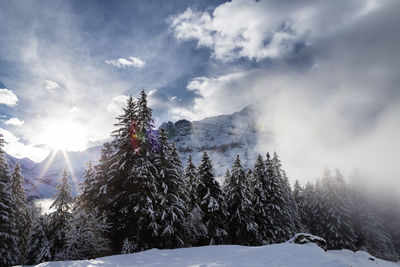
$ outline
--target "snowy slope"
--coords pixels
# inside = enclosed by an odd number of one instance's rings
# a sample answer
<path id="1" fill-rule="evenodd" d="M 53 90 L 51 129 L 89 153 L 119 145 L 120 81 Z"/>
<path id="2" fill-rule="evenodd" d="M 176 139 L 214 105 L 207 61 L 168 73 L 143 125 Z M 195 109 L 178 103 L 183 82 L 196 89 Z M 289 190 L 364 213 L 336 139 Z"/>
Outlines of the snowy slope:
<path id="1" fill-rule="evenodd" d="M 258 247 L 248 247 L 232 245 L 210 246 L 165 250 L 153 249 L 139 253 L 124 255 L 118 255 L 83 261 L 52 262 L 40 264 L 36 266 L 51 266 L 55 267 L 68 266 L 107 266 L 164 267 L 173 267 L 188 266 L 195 267 L 220 267 L 224 266 L 241 267 L 264 267 L 287 266 L 306 267 L 313 266 L 336 267 L 346 266 L 361 267 L 377 266 L 388 267 L 400 267 L 398 264 L 381 260 L 374 257 L 365 252 L 352 252 L 347 250 L 331 251 L 326 252 L 314 244 L 301 245 L 285 243 Z"/>
<path id="2" fill-rule="evenodd" d="M 166 129 L 171 141 L 174 141 L 181 155 L 183 164 L 186 165 L 186 161 L 189 154 L 192 154 L 193 160 L 196 165 L 199 164 L 202 151 L 207 151 L 213 161 L 215 170 L 217 176 L 223 176 L 227 167 L 231 168 L 234 159 L 237 153 L 241 156 L 241 160 L 244 167 L 252 167 L 256 156 L 255 149 L 259 135 L 256 129 L 254 118 L 255 109 L 251 105 L 241 111 L 228 115 L 223 115 L 204 119 L 204 120 L 191 122 L 186 120 L 164 123 L 161 127 Z M 28 194 L 32 198 L 48 198 L 53 196 L 55 192 L 55 186 L 58 184 L 59 174 L 62 168 L 69 168 L 62 151 L 58 151 L 52 160 L 50 154 L 42 163 L 35 163 L 28 159 L 20 159 L 21 169 L 26 181 L 25 184 Z M 71 183 L 76 193 L 76 186 L 82 178 L 86 167 L 86 163 L 90 160 L 94 163 L 98 161 L 101 149 L 101 146 L 96 146 L 80 152 L 67 152 L 67 154 L 74 172 L 75 180 Z M 8 155 L 8 161 L 12 168 L 18 160 Z M 263 140 L 269 140 L 264 135 Z"/>
<path id="3" fill-rule="evenodd" d="M 257 155 L 256 148 L 260 134 L 257 130 L 255 116 L 256 110 L 254 106 L 249 106 L 241 111 L 228 115 L 224 115 L 203 119 L 205 120 L 191 122 L 186 120 L 181 120 L 174 123 L 171 122 L 165 123 L 161 126 L 167 131 L 171 141 L 175 142 L 185 166 L 188 155 L 192 154 L 193 160 L 196 165 L 200 163 L 201 155 L 203 151 L 207 151 L 213 161 L 215 170 L 217 176 L 223 176 L 227 167 L 231 168 L 236 155 L 239 154 L 241 158 L 241 162 L 244 167 L 253 167 Z M 268 136 L 263 136 L 263 141 L 268 143 Z"/>

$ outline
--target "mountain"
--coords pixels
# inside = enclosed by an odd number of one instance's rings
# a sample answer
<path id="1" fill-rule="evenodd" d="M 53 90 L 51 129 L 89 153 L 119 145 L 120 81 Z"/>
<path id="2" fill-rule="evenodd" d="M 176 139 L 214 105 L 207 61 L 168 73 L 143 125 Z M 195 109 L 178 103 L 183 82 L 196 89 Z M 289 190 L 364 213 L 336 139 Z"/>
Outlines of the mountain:
<path id="1" fill-rule="evenodd" d="M 214 164 L 216 175 L 222 177 L 227 167 L 231 167 L 236 154 L 240 155 L 242 163 L 245 167 L 250 167 L 254 162 L 257 155 L 255 151 L 260 134 L 256 129 L 256 122 L 254 118 L 256 111 L 255 106 L 249 106 L 238 112 L 228 115 L 223 115 L 212 117 L 197 121 L 180 120 L 174 123 L 170 122 L 163 123 L 160 127 L 165 129 L 171 141 L 175 142 L 181 156 L 183 164 L 186 165 L 186 161 L 189 154 L 191 154 L 195 164 L 199 164 L 201 155 L 203 151 L 207 151 L 212 159 Z M 49 155 L 42 163 L 35 163 L 28 159 L 19 159 L 25 179 L 25 186 L 31 198 L 45 198 L 52 197 L 55 192 L 55 187 L 58 183 L 59 178 L 59 174 L 62 168 L 69 168 L 63 152 L 59 151 Z M 96 165 L 101 151 L 101 146 L 96 146 L 80 152 L 66 152 L 72 167 L 75 178 L 71 184 L 75 193 L 78 185 L 82 178 L 86 167 L 86 163 L 90 160 Z M 8 155 L 8 160 L 12 168 L 18 159 Z"/>
<path id="2" fill-rule="evenodd" d="M 166 131 L 171 141 L 174 141 L 181 155 L 182 161 L 185 165 L 188 155 L 191 154 L 195 164 L 199 164 L 202 152 L 207 151 L 213 161 L 215 170 L 217 176 L 224 176 L 226 168 L 232 166 L 235 156 L 239 153 L 243 167 L 252 167 L 255 161 L 257 155 L 256 148 L 260 134 L 257 130 L 255 116 L 257 111 L 254 106 L 249 106 L 238 112 L 228 115 L 223 115 L 212 117 L 199 121 L 180 120 L 174 123 L 168 122 L 161 125 Z M 269 140 L 267 135 L 263 140 Z"/>

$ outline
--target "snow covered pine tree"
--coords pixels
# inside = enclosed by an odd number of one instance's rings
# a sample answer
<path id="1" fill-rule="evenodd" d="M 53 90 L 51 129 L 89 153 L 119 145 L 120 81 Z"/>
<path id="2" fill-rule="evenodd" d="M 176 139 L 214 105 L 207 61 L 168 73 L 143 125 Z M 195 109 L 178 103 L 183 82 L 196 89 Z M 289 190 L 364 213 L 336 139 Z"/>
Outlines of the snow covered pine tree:
<path id="1" fill-rule="evenodd" d="M 227 240 L 228 236 L 225 225 L 226 219 L 228 215 L 226 209 L 227 209 L 225 200 L 223 196 L 223 193 L 219 184 L 214 177 L 212 163 L 206 151 L 204 152 L 201 159 L 201 162 L 198 169 L 199 182 L 197 188 L 197 192 L 200 209 L 203 215 L 202 220 L 207 229 L 207 234 L 199 238 L 199 245 L 207 245 L 224 244 Z"/>
<path id="2" fill-rule="evenodd" d="M 50 207 L 56 210 L 49 215 L 49 239 L 51 249 L 50 251 L 52 260 L 62 260 L 66 259 L 65 250 L 66 240 L 66 235 L 68 231 L 69 223 L 72 215 L 70 210 L 73 202 L 73 198 L 71 194 L 71 187 L 68 183 L 67 171 L 65 169 L 61 171 L 61 182 L 56 188 L 58 191 L 55 196 L 55 200 Z"/>
<path id="3" fill-rule="evenodd" d="M 5 142 L 2 134 L 0 134 L 0 266 L 5 266 L 17 264 L 20 258 L 19 242 L 18 233 L 16 226 L 16 211 L 15 200 L 12 194 L 11 183 L 11 178 L 9 174 L 9 168 L 5 156 L 5 152 L 3 149 Z"/>
<path id="4" fill-rule="evenodd" d="M 225 183 L 224 189 L 225 193 L 228 213 L 230 214 L 227 218 L 227 224 L 229 236 L 232 244 L 245 245 L 251 245 L 256 243 L 258 226 L 254 217 L 254 211 L 251 205 L 251 191 L 248 186 L 249 184 L 246 180 L 245 171 L 241 165 L 239 155 L 237 155 L 229 176 Z"/>

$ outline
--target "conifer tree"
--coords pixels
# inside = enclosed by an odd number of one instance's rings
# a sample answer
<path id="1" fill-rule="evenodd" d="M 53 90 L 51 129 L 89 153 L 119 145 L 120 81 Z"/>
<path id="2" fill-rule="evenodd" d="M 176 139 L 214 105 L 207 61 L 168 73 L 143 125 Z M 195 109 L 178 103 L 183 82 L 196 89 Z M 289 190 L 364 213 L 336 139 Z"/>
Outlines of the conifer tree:
<path id="1" fill-rule="evenodd" d="M 96 188 L 96 179 L 95 172 L 92 166 L 92 161 L 88 161 L 83 180 L 80 185 L 80 192 L 78 197 L 79 205 L 81 208 L 87 211 L 92 210 L 92 207 L 97 197 L 98 192 L 98 188 Z"/>
<path id="2" fill-rule="evenodd" d="M 186 188 L 188 192 L 188 198 L 189 200 L 188 207 L 191 211 L 192 210 L 197 206 L 197 199 L 198 201 L 197 191 L 198 179 L 196 169 L 192 161 L 192 157 L 193 156 L 189 155 L 187 161 L 187 165 L 185 171 L 185 182 Z"/>
<path id="3" fill-rule="evenodd" d="M 315 212 L 313 209 L 314 205 L 315 206 L 314 202 L 315 192 L 314 187 L 312 183 L 308 182 L 304 188 L 305 189 L 301 188 L 295 184 L 295 197 L 297 204 L 299 208 L 299 212 L 302 224 L 307 232 L 314 233 L 315 228 L 314 225 L 314 216 Z"/>
<path id="4" fill-rule="evenodd" d="M 199 205 L 199 200 L 197 192 L 197 187 L 199 182 L 198 177 L 197 171 L 195 165 L 193 164 L 191 155 L 189 155 L 187 162 L 187 166 L 185 170 L 185 186 L 188 193 L 188 199 L 187 203 L 189 215 L 189 222 L 191 222 L 191 227 L 192 233 L 190 241 L 189 239 L 190 244 L 194 245 L 197 243 L 200 236 L 205 236 L 207 231 L 204 224 L 203 225 L 202 218 L 203 214 Z"/>
<path id="5" fill-rule="evenodd" d="M 107 213 L 111 211 L 110 205 L 108 192 L 109 186 L 108 180 L 111 176 L 112 172 L 111 170 L 111 166 L 113 162 L 112 153 L 113 155 L 112 144 L 109 142 L 104 143 L 102 148 L 98 165 L 94 166 L 94 176 L 93 187 L 89 189 L 90 194 L 89 195 L 94 197 L 96 201 L 93 201 L 93 199 L 88 199 L 84 198 L 85 205 L 89 206 L 97 216 L 103 216 L 107 217 Z"/>
<path id="6" fill-rule="evenodd" d="M 255 220 L 258 226 L 258 240 L 257 244 L 267 244 L 269 234 L 268 223 L 270 220 L 268 212 L 266 191 L 267 187 L 266 174 L 265 163 L 260 153 L 257 157 L 253 170 L 252 174 L 252 206 L 254 210 L 254 214 Z"/>
<path id="7" fill-rule="evenodd" d="M 66 243 L 66 235 L 68 231 L 69 222 L 71 218 L 71 209 L 73 201 L 73 198 L 71 194 L 71 187 L 68 183 L 67 171 L 64 169 L 61 173 L 61 183 L 55 188 L 58 190 L 55 196 L 55 199 L 51 205 L 50 209 L 54 208 L 56 210 L 50 214 L 49 223 L 49 238 L 48 238 L 51 243 L 51 253 L 52 259 L 57 260 L 63 260 L 65 257 L 64 251 Z"/>
<path id="8" fill-rule="evenodd" d="M 322 210 L 322 215 L 325 219 L 325 223 L 321 227 L 322 229 L 321 236 L 327 239 L 328 247 L 332 249 L 338 249 L 343 248 L 354 249 L 355 237 L 352 227 L 351 213 L 346 191 L 347 189 L 342 176 L 337 169 L 334 178 L 326 175 L 323 180 L 323 201 L 324 207 Z"/>
<path id="9" fill-rule="evenodd" d="M 286 229 L 286 233 L 282 236 L 280 240 L 285 240 L 285 241 L 289 239 L 297 232 L 302 228 L 299 215 L 298 210 L 297 204 L 295 203 L 289 181 L 284 170 L 282 169 L 282 165 L 280 159 L 275 151 L 272 159 L 272 163 L 274 168 L 274 174 L 278 180 L 280 184 L 280 190 L 283 194 L 282 209 L 282 216 L 281 220 L 282 226 Z"/>
<path id="10" fill-rule="evenodd" d="M 355 186 L 353 185 L 351 189 L 351 196 L 352 224 L 356 240 L 355 241 L 355 247 L 359 250 L 366 250 L 371 254 L 383 258 L 393 260 L 396 254 L 393 242 L 391 237 L 384 227 L 383 222 L 374 209 L 374 205 L 372 200 L 368 198 L 359 186 Z"/>
<path id="11" fill-rule="evenodd" d="M 220 185 L 216 180 L 213 171 L 212 163 L 206 151 L 204 152 L 198 169 L 199 181 L 197 188 L 197 193 L 199 200 L 199 205 L 203 215 L 202 221 L 207 230 L 207 235 L 199 238 L 199 245 L 206 245 L 223 244 L 227 239 L 227 233 L 225 229 L 225 223 L 227 214 L 226 209 L 226 205 Z"/>
<path id="12" fill-rule="evenodd" d="M 67 259 L 71 260 L 84 259 L 90 259 L 107 255 L 110 250 L 109 244 L 110 244 L 109 240 L 105 237 L 105 233 L 109 230 L 109 226 L 100 218 L 97 218 L 92 212 L 85 210 L 78 203 L 74 206 L 73 213 L 74 215 L 70 222 L 69 230 L 66 236 L 65 254 Z"/>
<path id="13" fill-rule="evenodd" d="M 303 189 L 299 181 L 297 180 L 295 180 L 293 192 L 293 195 L 294 199 L 298 205 L 301 203 L 304 197 L 303 194 Z"/>
<path id="14" fill-rule="evenodd" d="M 290 222 L 293 226 L 293 230 L 292 235 L 302 230 L 303 229 L 303 225 L 302 225 L 298 206 L 296 202 L 287 176 L 285 171 L 283 169 L 282 172 L 282 178 L 284 190 L 288 200 L 288 212 L 290 220 Z"/>
<path id="15" fill-rule="evenodd" d="M 106 178 L 106 185 L 101 186 L 100 191 L 108 200 L 103 210 L 100 211 L 101 214 L 106 214 L 107 220 L 111 227 L 110 235 L 114 252 L 121 252 L 122 241 L 127 238 L 135 245 L 135 252 L 157 246 L 157 242 L 160 234 L 159 230 L 159 218 L 160 214 L 156 207 L 160 201 L 159 185 L 157 169 L 155 165 L 155 161 L 156 157 L 150 148 L 146 133 L 151 129 L 153 122 L 151 116 L 152 111 L 147 105 L 147 97 L 143 90 L 141 96 L 136 102 L 132 97 L 128 97 L 127 106 L 124 110 L 124 114 L 117 118 L 118 122 L 114 125 L 119 128 L 113 132 L 113 140 L 110 145 L 111 154 L 105 163 L 109 168 L 104 170 Z M 97 169 L 103 169 L 103 165 Z"/>
<path id="16" fill-rule="evenodd" d="M 267 228 L 268 229 L 266 241 L 268 244 L 277 243 L 283 242 L 288 240 L 292 236 L 293 232 L 293 226 L 289 220 L 288 221 L 289 216 L 287 212 L 287 207 L 288 205 L 285 193 L 282 187 L 281 177 L 277 174 L 277 169 L 270 157 L 269 153 L 267 153 L 266 162 L 266 192 L 267 202 L 266 204 L 268 217 Z"/>
<path id="17" fill-rule="evenodd" d="M 251 245 L 255 243 L 257 239 L 257 234 L 258 226 L 255 221 L 254 215 L 254 211 L 251 205 L 251 192 L 246 179 L 245 171 L 241 165 L 239 156 L 238 154 L 233 165 L 231 173 L 227 180 L 224 188 L 226 197 L 227 210 L 230 215 L 227 219 L 227 226 L 229 235 L 232 243 L 242 245 Z"/>
<path id="18" fill-rule="evenodd" d="M 15 200 L 12 194 L 11 182 L 11 178 L 9 174 L 8 166 L 3 148 L 5 141 L 2 134 L 0 134 L 0 266 L 4 266 L 17 264 L 21 255 L 19 246 L 20 242 L 16 225 L 16 211 Z"/>
<path id="19" fill-rule="evenodd" d="M 19 162 L 17 162 L 12 175 L 12 184 L 11 186 L 14 199 L 15 211 L 16 215 L 16 227 L 18 232 L 19 240 L 19 245 L 20 257 L 19 262 L 23 262 L 23 259 L 25 255 L 26 245 L 31 225 L 31 211 L 27 203 L 25 192 L 23 187 L 23 183 L 24 179 L 21 173 L 21 168 Z"/>
<path id="20" fill-rule="evenodd" d="M 161 188 L 161 198 L 159 210 L 160 210 L 160 242 L 159 247 L 164 248 L 168 248 L 183 247 L 185 244 L 185 240 L 188 233 L 187 214 L 188 214 L 185 202 L 182 198 L 184 190 L 183 180 L 182 165 L 176 150 L 174 147 L 170 147 L 165 131 L 162 128 L 160 133 L 161 151 L 157 158 L 156 164 L 159 176 Z"/>
<path id="21" fill-rule="evenodd" d="M 42 262 L 49 261 L 52 259 L 51 250 L 51 242 L 49 241 L 47 236 L 49 231 L 48 228 L 48 224 L 46 216 L 37 216 L 33 221 L 33 225 L 29 235 L 28 244 L 27 254 L 25 262 L 27 264 L 38 264 Z"/>

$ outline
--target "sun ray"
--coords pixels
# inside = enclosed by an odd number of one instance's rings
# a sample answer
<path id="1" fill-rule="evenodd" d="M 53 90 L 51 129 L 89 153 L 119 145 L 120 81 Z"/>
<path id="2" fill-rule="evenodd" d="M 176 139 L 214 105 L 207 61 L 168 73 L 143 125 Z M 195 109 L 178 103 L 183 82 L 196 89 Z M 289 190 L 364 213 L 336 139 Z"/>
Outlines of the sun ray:
<path id="1" fill-rule="evenodd" d="M 55 149 L 54 148 L 50 157 L 46 163 L 44 167 L 41 171 L 38 177 L 39 179 L 43 178 L 43 177 L 51 165 L 54 159 L 56 154 L 57 154 L 57 150 Z"/>
<path id="2" fill-rule="evenodd" d="M 78 189 L 78 181 L 73 168 L 69 158 L 66 151 L 65 150 L 61 150 L 63 154 L 65 161 L 67 165 L 67 166 L 72 178 L 72 182 L 74 183 L 76 189 Z"/>

